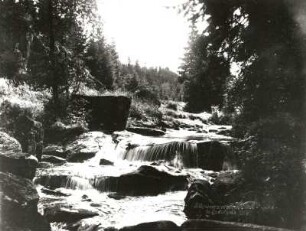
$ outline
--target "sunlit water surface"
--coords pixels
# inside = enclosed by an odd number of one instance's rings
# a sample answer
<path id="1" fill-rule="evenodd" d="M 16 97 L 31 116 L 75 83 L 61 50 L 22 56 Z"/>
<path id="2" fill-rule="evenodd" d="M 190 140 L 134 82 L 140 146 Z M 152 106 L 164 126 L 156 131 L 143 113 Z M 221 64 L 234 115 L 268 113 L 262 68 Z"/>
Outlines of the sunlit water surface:
<path id="1" fill-rule="evenodd" d="M 169 220 L 174 222 L 178 225 L 182 224 L 186 219 L 184 212 L 184 201 L 187 191 L 183 191 L 169 192 L 155 196 L 128 196 L 118 200 L 109 197 L 110 192 L 100 192 L 92 187 L 89 180 L 103 176 L 117 176 L 134 171 L 141 165 L 149 165 L 154 162 L 139 158 L 134 158 L 127 160 L 123 160 L 123 153 L 125 152 L 127 143 L 135 143 L 143 146 L 153 144 L 161 144 L 176 141 L 178 142 L 185 141 L 191 142 L 201 140 L 203 141 L 215 139 L 229 141 L 229 137 L 219 136 L 211 133 L 198 133 L 187 131 L 173 131 L 169 130 L 163 138 L 149 137 L 128 133 L 122 133 L 123 138 L 119 143 L 115 144 L 110 136 L 105 138 L 102 147 L 95 157 L 83 163 L 69 163 L 59 166 L 47 169 L 38 169 L 37 176 L 44 175 L 66 175 L 70 177 L 65 187 L 57 190 L 70 195 L 66 197 L 58 197 L 45 194 L 41 192 L 42 185 L 37 187 L 40 195 L 39 210 L 43 214 L 43 209 L 53 203 L 60 203 L 71 208 L 79 208 L 86 209 L 97 212 L 100 215 L 90 218 L 81 220 L 85 224 L 91 224 L 100 225 L 101 228 L 112 227 L 120 228 L 124 226 L 135 225 L 140 223 L 161 220 Z M 157 169 L 168 172 L 175 175 L 188 175 L 190 179 L 203 179 L 210 180 L 209 174 L 213 171 L 207 171 L 197 168 L 184 168 L 183 164 L 178 156 L 174 156 L 174 159 L 170 161 L 163 161 L 156 166 Z M 64 230 L 65 224 L 59 223 L 51 223 L 53 231 Z M 102 157 L 113 162 L 114 166 L 100 166 L 99 162 Z"/>

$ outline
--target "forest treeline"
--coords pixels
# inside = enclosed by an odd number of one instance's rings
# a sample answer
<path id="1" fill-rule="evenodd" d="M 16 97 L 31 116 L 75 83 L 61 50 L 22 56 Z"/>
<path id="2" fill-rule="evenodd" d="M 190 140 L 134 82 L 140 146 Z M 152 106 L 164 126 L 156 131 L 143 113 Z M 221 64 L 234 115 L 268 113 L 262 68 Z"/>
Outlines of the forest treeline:
<path id="1" fill-rule="evenodd" d="M 240 164 L 246 183 L 243 187 L 247 188 L 249 193 L 244 196 L 266 206 L 272 206 L 277 212 L 271 215 L 274 226 L 297 228 L 303 223 L 305 207 L 305 170 L 303 164 L 305 152 L 305 96 L 306 30 L 305 25 L 301 20 L 306 13 L 306 7 L 303 0 L 288 1 L 284 0 L 188 0 L 181 9 L 190 19 L 191 23 L 205 20 L 208 25 L 204 31 L 196 31 L 195 26 L 190 36 L 190 40 L 178 75 L 165 68 L 150 68 L 142 67 L 138 64 L 121 64 L 114 44 L 107 44 L 104 38 L 102 25 L 99 19 L 95 0 L 73 0 L 69 1 L 53 0 L 0 0 L 0 74 L 17 82 L 24 81 L 38 88 L 47 88 L 52 90 L 53 103 L 58 104 L 62 97 L 78 91 L 85 86 L 101 91 L 110 90 L 122 90 L 134 93 L 144 90 L 151 92 L 159 99 L 186 100 L 186 110 L 193 112 L 210 111 L 211 106 L 219 106 L 224 114 L 223 122 L 233 123 L 234 136 L 242 141 L 232 146 L 239 157 Z"/>
<path id="2" fill-rule="evenodd" d="M 243 174 L 247 183 L 244 187 L 249 189 L 247 198 L 255 198 L 261 205 L 272 206 L 275 212 L 267 219 L 276 226 L 299 228 L 303 222 L 305 207 L 305 168 L 303 164 L 305 156 L 305 60 L 306 42 L 305 24 L 301 19 L 306 13 L 306 6 L 303 0 L 290 1 L 282 0 L 231 1 L 225 0 L 190 0 L 181 8 L 190 18 L 193 23 L 206 20 L 208 25 L 204 32 L 191 34 L 190 44 L 187 50 L 182 68 L 182 76 L 185 80 L 186 86 L 185 97 L 188 110 L 195 111 L 207 110 L 212 105 L 221 105 L 226 116 L 233 124 L 234 136 L 242 139 L 237 146 L 233 145 L 234 150 L 238 153 Z"/>
<path id="3" fill-rule="evenodd" d="M 179 99 L 181 94 L 181 86 L 177 84 L 177 75 L 166 68 L 153 68 L 142 67 L 137 63 L 121 64 L 114 44 L 109 44 L 105 41 L 102 24 L 97 13 L 97 8 L 95 0 L 86 1 L 84 0 L 78 1 L 42 0 L 38 1 L 24 0 L 17 1 L 4 0 L 0 2 L 0 36 L 0 75 L 18 82 L 26 82 L 37 88 L 48 88 L 52 89 L 53 98 L 57 105 L 60 97 L 78 92 L 80 88 L 85 86 L 102 92 L 106 90 L 118 90 L 133 92 L 144 89 L 151 92 L 161 99 Z"/>

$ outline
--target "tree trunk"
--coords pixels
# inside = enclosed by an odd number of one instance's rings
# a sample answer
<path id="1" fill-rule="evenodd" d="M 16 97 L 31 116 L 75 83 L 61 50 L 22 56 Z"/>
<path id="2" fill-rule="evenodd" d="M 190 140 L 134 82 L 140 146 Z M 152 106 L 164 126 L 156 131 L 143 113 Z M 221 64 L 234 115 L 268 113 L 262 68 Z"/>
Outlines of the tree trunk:
<path id="1" fill-rule="evenodd" d="M 56 67 L 55 66 L 55 41 L 53 21 L 53 7 L 52 0 L 49 0 L 48 4 L 49 10 L 49 45 L 50 51 L 49 56 L 51 64 L 50 71 L 50 78 L 52 82 L 52 89 L 53 103 L 56 105 L 58 105 L 59 101 L 59 96 L 58 81 L 57 76 L 55 72 Z M 55 113 L 57 113 L 56 110 Z"/>

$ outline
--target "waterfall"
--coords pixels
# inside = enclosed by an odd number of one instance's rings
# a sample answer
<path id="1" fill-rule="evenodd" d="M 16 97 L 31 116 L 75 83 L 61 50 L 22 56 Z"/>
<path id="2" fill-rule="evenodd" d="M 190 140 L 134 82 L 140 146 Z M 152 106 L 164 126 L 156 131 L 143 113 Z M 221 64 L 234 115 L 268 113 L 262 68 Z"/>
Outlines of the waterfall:
<path id="1" fill-rule="evenodd" d="M 83 178 L 77 176 L 57 175 L 41 175 L 43 176 L 39 176 L 34 179 L 34 183 L 39 184 L 52 189 L 64 187 L 64 188 L 75 189 L 79 189 L 83 190 L 87 189 L 91 189 L 93 188 L 91 184 L 90 183 L 89 179 Z"/>
<path id="2" fill-rule="evenodd" d="M 68 177 L 67 180 L 65 187 L 68 188 L 73 189 L 77 189 L 84 190 L 91 189 L 93 188 L 88 179 L 82 178 L 75 176 L 71 176 L 73 177 Z"/>
<path id="3" fill-rule="evenodd" d="M 162 144 L 156 144 L 143 146 L 139 146 L 125 151 L 122 156 L 123 159 L 131 161 L 154 161 L 163 160 L 171 162 L 175 160 L 176 164 L 179 158 L 184 167 L 198 167 L 198 155 L 197 146 L 195 143 L 178 141 L 171 142 Z"/>

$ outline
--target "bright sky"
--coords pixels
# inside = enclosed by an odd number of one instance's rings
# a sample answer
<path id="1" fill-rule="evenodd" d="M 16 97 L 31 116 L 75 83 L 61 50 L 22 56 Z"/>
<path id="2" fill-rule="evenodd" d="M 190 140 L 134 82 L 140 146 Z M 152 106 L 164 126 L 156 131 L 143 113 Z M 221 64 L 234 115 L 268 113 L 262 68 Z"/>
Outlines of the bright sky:
<path id="1" fill-rule="evenodd" d="M 182 61 L 181 60 L 184 54 L 184 49 L 187 45 L 190 30 L 188 21 L 182 14 L 178 14 L 176 9 L 166 8 L 166 6 L 174 6 L 184 2 L 187 0 L 97 0 L 104 27 L 104 33 L 108 42 L 115 42 L 118 53 L 121 61 L 125 63 L 130 59 L 133 64 L 137 59 L 141 65 L 157 67 L 158 66 L 167 67 L 176 72 Z"/>

